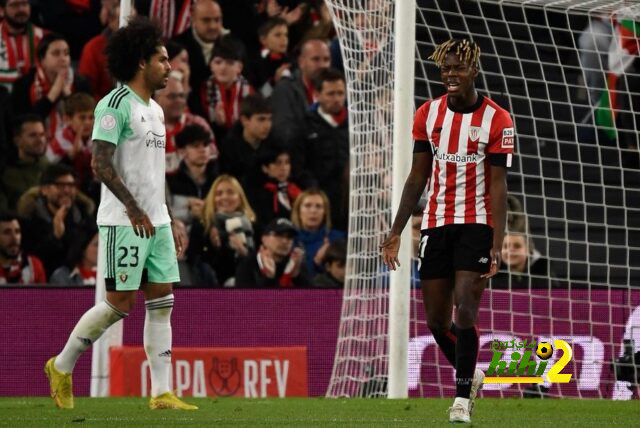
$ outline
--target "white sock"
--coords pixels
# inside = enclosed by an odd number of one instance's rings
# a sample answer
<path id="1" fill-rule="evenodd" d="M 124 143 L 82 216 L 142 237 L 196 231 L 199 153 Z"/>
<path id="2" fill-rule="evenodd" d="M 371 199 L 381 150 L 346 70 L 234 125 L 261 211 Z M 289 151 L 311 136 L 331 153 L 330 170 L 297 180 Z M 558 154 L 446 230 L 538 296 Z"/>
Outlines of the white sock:
<path id="1" fill-rule="evenodd" d="M 172 333 L 170 320 L 174 299 L 173 294 L 159 298 L 146 301 L 146 314 L 144 328 L 144 347 L 149 363 L 151 374 L 151 396 L 156 397 L 170 391 L 169 378 L 171 362 Z"/>
<path id="2" fill-rule="evenodd" d="M 471 401 L 467 398 L 459 397 L 455 397 L 454 404 L 454 406 L 459 403 L 463 405 L 465 409 L 467 409 L 468 411 L 469 405 L 469 401 Z"/>
<path id="3" fill-rule="evenodd" d="M 54 361 L 54 365 L 57 370 L 64 373 L 71 373 L 80 355 L 100 337 L 109 326 L 128 315 L 116 308 L 107 301 L 104 301 L 97 304 L 87 311 L 80 319 L 72 331 L 68 340 L 64 348 Z"/>

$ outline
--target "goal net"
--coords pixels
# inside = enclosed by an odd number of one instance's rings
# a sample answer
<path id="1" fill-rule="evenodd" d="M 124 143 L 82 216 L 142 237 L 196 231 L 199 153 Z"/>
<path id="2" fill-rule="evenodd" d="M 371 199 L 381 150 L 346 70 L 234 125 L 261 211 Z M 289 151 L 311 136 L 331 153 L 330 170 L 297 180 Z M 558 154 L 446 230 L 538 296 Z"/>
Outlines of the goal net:
<path id="1" fill-rule="evenodd" d="M 450 38 L 472 38 L 482 50 L 476 88 L 512 113 L 516 134 L 516 158 L 507 178 L 510 197 L 508 222 L 511 268 L 504 268 L 484 294 L 479 315 L 480 343 L 479 368 L 486 369 L 492 356 L 489 346 L 493 340 L 567 341 L 573 349 L 573 359 L 562 372 L 574 375 L 568 384 L 544 384 L 535 390 L 524 384 L 486 384 L 483 393 L 490 396 L 548 395 L 630 399 L 638 367 L 611 363 L 640 350 L 640 172 L 638 150 L 640 123 L 640 5 L 632 1 L 583 0 L 476 1 L 418 0 L 416 13 L 415 106 L 444 93 L 437 68 L 427 59 L 436 45 Z M 347 277 L 334 365 L 327 396 L 387 396 L 389 364 L 389 276 L 381 261 L 379 246 L 392 224 L 391 175 L 393 149 L 411 157 L 412 141 L 392 144 L 393 126 L 411 126 L 412 118 L 393 119 L 394 33 L 394 6 L 405 2 L 387 0 L 327 0 L 339 38 L 348 89 L 351 148 L 351 185 Z M 407 377 L 410 396 L 453 396 L 455 391 L 454 372 L 438 349 L 426 326 L 414 259 L 412 265 Z M 522 243 L 529 258 L 520 274 L 517 258 Z M 557 361 L 554 354 L 547 367 Z"/>

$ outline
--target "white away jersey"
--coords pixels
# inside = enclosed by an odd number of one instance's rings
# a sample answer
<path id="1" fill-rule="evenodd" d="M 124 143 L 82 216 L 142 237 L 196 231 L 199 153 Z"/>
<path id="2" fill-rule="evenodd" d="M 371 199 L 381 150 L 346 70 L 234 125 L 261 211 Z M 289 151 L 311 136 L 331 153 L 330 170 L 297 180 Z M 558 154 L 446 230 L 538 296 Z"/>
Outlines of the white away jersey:
<path id="1" fill-rule="evenodd" d="M 165 201 L 165 153 L 166 135 L 163 110 L 152 98 L 148 105 L 126 85 L 113 90 L 98 103 L 95 110 L 95 120 L 92 139 L 107 141 L 117 146 L 114 155 L 113 162 L 115 169 L 141 208 L 146 212 L 154 226 L 169 224 L 170 219 Z M 124 206 L 106 186 L 102 184 L 101 199 L 96 221 L 100 225 L 131 225 Z"/>

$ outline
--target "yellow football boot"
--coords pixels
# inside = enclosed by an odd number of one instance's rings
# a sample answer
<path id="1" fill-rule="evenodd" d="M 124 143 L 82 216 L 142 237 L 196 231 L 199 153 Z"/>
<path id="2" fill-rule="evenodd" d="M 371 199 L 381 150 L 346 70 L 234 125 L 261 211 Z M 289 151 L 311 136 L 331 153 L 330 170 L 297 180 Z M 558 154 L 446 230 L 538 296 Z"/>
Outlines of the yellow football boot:
<path id="1" fill-rule="evenodd" d="M 163 409 L 186 410 L 196 410 L 199 408 L 197 406 L 185 403 L 177 397 L 171 392 L 167 392 L 161 395 L 150 399 L 149 406 L 150 409 Z"/>
<path id="2" fill-rule="evenodd" d="M 54 366 L 55 357 L 51 357 L 47 362 L 44 368 L 44 370 L 49 380 L 50 386 L 50 394 L 58 408 L 65 409 L 74 409 L 74 400 L 72 388 L 72 377 L 71 373 L 63 373 L 58 371 Z"/>

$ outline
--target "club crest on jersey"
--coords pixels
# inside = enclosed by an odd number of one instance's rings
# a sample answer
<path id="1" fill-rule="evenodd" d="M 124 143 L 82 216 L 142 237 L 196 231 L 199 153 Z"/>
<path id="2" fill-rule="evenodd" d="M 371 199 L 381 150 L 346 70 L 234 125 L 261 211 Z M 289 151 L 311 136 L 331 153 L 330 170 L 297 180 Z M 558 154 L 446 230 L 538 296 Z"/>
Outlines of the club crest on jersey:
<path id="1" fill-rule="evenodd" d="M 504 130 L 503 128 L 501 147 L 504 148 L 513 148 L 514 146 L 514 129 L 512 128 L 505 128 Z"/>
<path id="2" fill-rule="evenodd" d="M 480 127 L 472 126 L 473 127 L 469 127 L 469 131 L 468 134 L 471 141 L 477 141 L 480 135 L 481 129 Z"/>
<path id="3" fill-rule="evenodd" d="M 119 277 L 122 283 L 125 283 L 127 281 L 128 277 L 129 276 L 125 273 L 120 273 Z"/>

